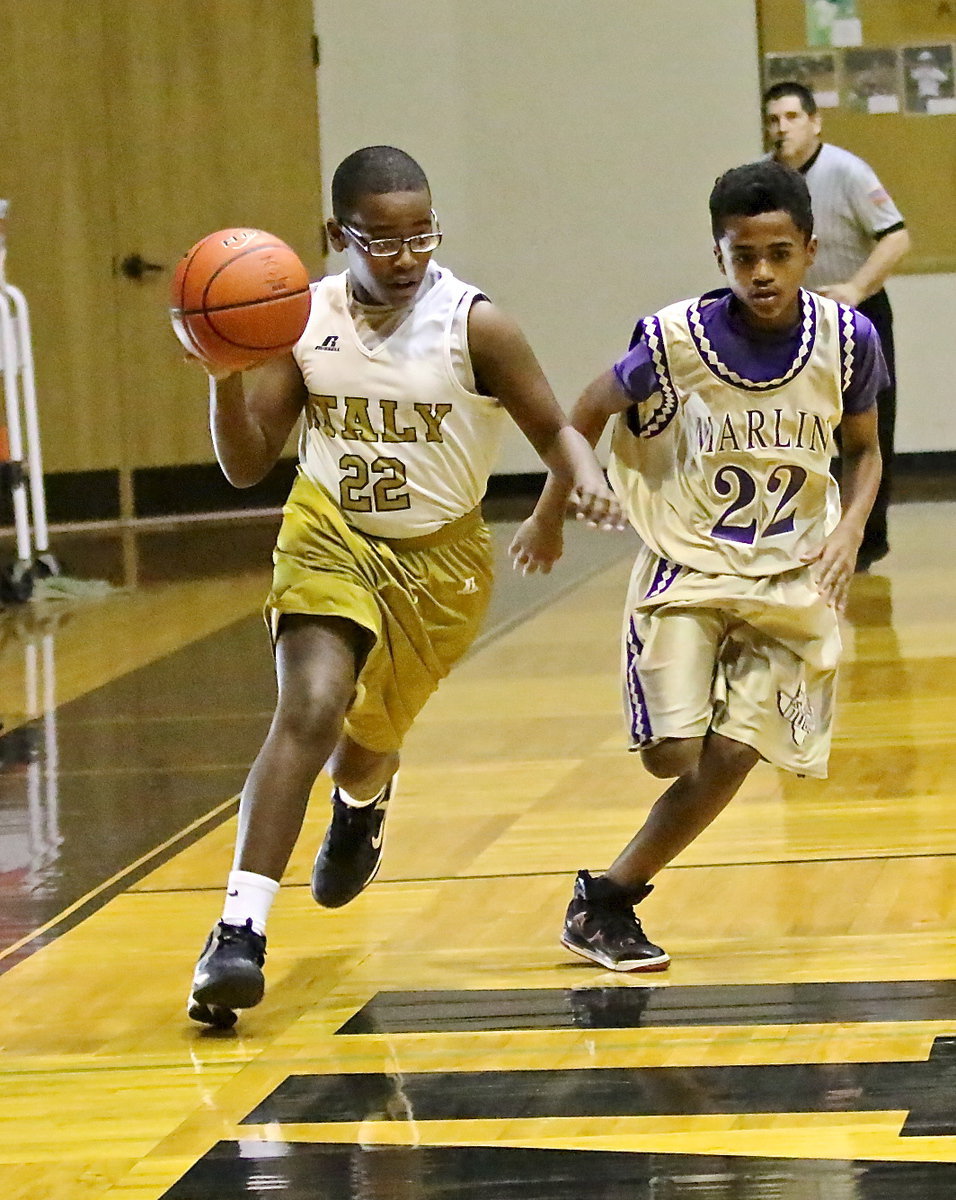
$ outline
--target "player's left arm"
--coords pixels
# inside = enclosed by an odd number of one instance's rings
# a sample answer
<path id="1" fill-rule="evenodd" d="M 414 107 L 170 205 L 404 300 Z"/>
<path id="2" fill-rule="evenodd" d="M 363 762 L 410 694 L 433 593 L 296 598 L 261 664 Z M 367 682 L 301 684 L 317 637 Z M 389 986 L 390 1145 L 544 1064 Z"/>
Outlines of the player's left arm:
<path id="1" fill-rule="evenodd" d="M 470 310 L 468 329 L 470 355 L 479 391 L 497 399 L 507 411 L 553 475 L 569 487 L 573 508 L 591 524 L 617 527 L 623 524 L 623 516 L 590 444 L 570 423 L 558 404 L 534 353 L 517 323 L 488 301 L 477 301 Z"/>
<path id="2" fill-rule="evenodd" d="M 874 502 L 882 475 L 882 463 L 877 434 L 877 409 L 875 404 L 861 413 L 845 413 L 841 425 L 841 519 L 816 556 L 816 582 L 822 596 L 840 611 L 844 609 L 867 519 Z"/>

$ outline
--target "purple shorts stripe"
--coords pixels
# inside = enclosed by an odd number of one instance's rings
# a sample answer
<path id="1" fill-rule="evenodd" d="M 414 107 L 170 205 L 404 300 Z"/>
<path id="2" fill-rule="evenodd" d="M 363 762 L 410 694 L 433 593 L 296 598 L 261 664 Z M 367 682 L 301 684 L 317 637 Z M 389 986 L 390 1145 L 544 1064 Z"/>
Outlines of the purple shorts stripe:
<path id="1" fill-rule="evenodd" d="M 639 659 L 643 646 L 636 632 L 634 617 L 629 622 L 626 644 L 625 682 L 631 740 L 633 744 L 642 745 L 652 740 L 652 733 L 650 719 L 638 670 Z"/>

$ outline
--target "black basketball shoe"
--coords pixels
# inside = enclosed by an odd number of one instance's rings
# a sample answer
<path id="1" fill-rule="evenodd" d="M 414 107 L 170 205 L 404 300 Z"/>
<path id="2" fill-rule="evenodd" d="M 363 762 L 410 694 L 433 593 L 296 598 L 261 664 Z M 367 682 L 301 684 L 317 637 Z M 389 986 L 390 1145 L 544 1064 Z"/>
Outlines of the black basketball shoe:
<path id="1" fill-rule="evenodd" d="M 266 937 L 253 931 L 251 918 L 242 927 L 219 921 L 210 933 L 196 967 L 187 1009 L 188 1016 L 195 1021 L 223 1029 L 231 1028 L 237 1020 L 237 1010 L 251 1008 L 260 1002 L 264 993 L 263 967 L 266 953 Z"/>
<path id="2" fill-rule="evenodd" d="M 381 865 L 384 841 L 384 828 L 388 805 L 398 776 L 393 776 L 377 798 L 362 807 L 349 806 L 341 799 L 337 787 L 332 794 L 332 817 L 314 864 L 312 876 L 312 894 L 317 903 L 327 908 L 336 908 L 348 904 L 373 880 Z"/>
<path id="3" fill-rule="evenodd" d="M 583 957 L 614 971 L 653 971 L 665 969 L 669 963 L 669 955 L 645 936 L 640 922 L 635 915 L 633 906 L 653 890 L 648 884 L 636 894 L 629 895 L 608 880 L 593 877 L 584 869 L 577 874 L 572 898 L 567 911 L 561 942 L 566 948 Z"/>

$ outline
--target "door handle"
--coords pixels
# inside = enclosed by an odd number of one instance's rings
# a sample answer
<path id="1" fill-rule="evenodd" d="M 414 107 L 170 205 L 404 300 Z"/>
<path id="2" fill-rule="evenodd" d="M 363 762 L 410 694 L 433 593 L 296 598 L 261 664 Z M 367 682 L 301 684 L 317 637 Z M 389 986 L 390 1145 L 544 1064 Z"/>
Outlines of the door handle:
<path id="1" fill-rule="evenodd" d="M 146 260 L 138 253 L 128 255 L 118 264 L 118 272 L 130 280 L 141 281 L 149 273 L 163 271 L 164 267 L 160 264 L 150 262 Z"/>

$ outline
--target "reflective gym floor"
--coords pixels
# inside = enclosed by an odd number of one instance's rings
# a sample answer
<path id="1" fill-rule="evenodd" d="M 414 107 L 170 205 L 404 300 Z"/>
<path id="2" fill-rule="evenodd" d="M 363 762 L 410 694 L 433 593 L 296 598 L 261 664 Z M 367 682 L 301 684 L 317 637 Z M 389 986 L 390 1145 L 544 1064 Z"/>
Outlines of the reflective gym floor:
<path id="1" fill-rule="evenodd" d="M 892 557 L 854 580 L 830 780 L 798 781 L 761 764 L 726 813 L 662 875 L 640 915 L 674 960 L 662 975 L 613 975 L 569 955 L 556 940 L 576 869 L 605 867 L 639 823 L 660 787 L 624 749 L 618 694 L 618 622 L 634 541 L 568 525 L 568 556 L 550 579 L 513 577 L 503 560 L 512 525 L 499 523 L 500 587 L 484 636 L 441 689 L 409 739 L 380 878 L 347 909 L 319 911 L 307 883 L 328 810 L 323 778 L 270 922 L 266 1000 L 226 1034 L 187 1022 L 185 994 L 203 937 L 218 916 L 233 841 L 237 792 L 272 713 L 273 668 L 258 608 L 266 587 L 274 518 L 53 539 L 70 572 L 116 585 L 106 597 L 33 603 L 0 613 L 0 1194 L 7 1200 L 272 1200 L 929 1200 L 956 1195 L 956 586 L 952 552 L 956 503 L 918 501 L 892 509 Z"/>

